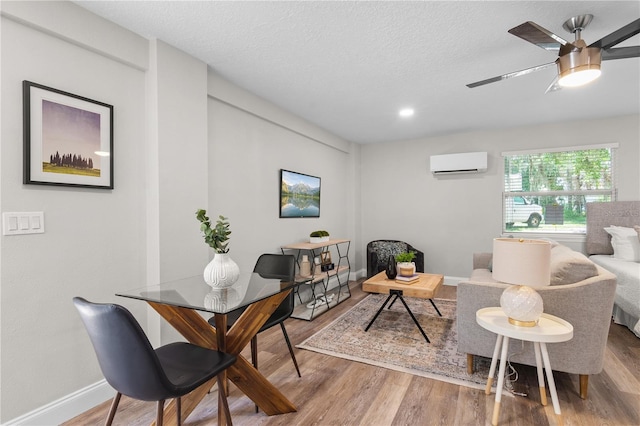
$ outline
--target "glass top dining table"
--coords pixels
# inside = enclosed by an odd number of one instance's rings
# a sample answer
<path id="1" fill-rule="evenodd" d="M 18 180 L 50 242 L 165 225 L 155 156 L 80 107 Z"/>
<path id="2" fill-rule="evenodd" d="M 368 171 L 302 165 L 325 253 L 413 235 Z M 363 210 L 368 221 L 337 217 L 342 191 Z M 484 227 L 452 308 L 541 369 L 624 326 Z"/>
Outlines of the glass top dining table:
<path id="1" fill-rule="evenodd" d="M 282 281 L 278 279 L 268 278 L 254 272 L 248 280 L 240 280 L 229 288 L 215 289 L 206 284 L 202 275 L 195 276 L 144 287 L 123 291 L 116 294 L 117 296 L 191 309 L 217 314 L 226 314 L 236 309 L 245 307 L 256 302 L 297 286 L 295 282 Z"/>

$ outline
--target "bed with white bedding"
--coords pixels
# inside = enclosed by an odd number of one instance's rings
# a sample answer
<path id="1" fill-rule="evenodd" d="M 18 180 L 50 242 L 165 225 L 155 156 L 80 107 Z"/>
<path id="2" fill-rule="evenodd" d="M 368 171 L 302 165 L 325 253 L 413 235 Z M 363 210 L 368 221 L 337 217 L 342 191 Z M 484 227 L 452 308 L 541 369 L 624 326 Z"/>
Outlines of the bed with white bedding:
<path id="1" fill-rule="evenodd" d="M 593 203 L 587 203 L 587 241 L 586 248 L 591 260 L 616 275 L 617 279 L 616 294 L 612 316 L 615 322 L 626 326 L 640 338 L 640 201 L 625 201 L 627 202 Z"/>
<path id="2" fill-rule="evenodd" d="M 625 325 L 634 332 L 640 338 L 640 263 L 617 259 L 610 255 L 593 255 L 589 258 L 595 263 L 615 274 L 617 278 L 616 295 L 614 301 L 613 319 L 616 323 Z"/>

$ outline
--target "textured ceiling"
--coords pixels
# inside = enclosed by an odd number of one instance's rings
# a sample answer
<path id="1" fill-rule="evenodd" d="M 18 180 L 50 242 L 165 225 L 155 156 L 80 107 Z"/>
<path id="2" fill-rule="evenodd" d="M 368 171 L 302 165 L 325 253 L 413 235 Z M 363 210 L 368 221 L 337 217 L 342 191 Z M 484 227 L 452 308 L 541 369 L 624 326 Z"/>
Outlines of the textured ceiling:
<path id="1" fill-rule="evenodd" d="M 588 44 L 640 17 L 640 1 L 582 1 L 491 2 L 485 1 L 410 2 L 406 1 L 265 1 L 259 2 L 237 1 L 75 1 L 81 6 L 145 37 L 159 39 L 205 62 L 222 77 L 347 140 L 362 143 L 371 143 L 409 139 L 452 133 L 640 113 L 640 58 L 602 62 L 602 77 L 586 87 L 544 94 L 555 75 L 555 68 L 472 89 L 467 88 L 465 84 L 556 60 L 555 55 L 507 33 L 508 29 L 527 21 L 533 21 L 569 41 L 574 37 L 562 29 L 562 23 L 574 15 L 589 13 L 595 18 L 582 35 Z M 411 119 L 400 119 L 396 112 L 407 105 L 417 111 Z M 640 45 L 639 34 L 618 46 Z"/>

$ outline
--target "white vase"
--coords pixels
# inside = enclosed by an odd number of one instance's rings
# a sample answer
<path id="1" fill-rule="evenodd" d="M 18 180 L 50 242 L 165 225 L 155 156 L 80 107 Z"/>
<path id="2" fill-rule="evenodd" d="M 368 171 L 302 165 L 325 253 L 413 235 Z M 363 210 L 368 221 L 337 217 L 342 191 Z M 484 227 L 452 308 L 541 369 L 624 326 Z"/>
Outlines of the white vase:
<path id="1" fill-rule="evenodd" d="M 212 261 L 205 267 L 203 276 L 206 283 L 215 289 L 231 287 L 238 279 L 240 273 L 238 265 L 231 259 L 227 253 L 216 253 Z"/>
<path id="2" fill-rule="evenodd" d="M 300 265 L 300 275 L 303 277 L 309 277 L 311 274 L 311 265 L 307 255 L 303 255 L 303 258 Z"/>

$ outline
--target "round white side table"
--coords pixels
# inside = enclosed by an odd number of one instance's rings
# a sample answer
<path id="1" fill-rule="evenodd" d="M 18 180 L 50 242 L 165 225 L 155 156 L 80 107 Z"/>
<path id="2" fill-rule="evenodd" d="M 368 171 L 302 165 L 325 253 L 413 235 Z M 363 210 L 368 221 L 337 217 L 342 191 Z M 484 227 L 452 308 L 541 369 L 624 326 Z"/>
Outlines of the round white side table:
<path id="1" fill-rule="evenodd" d="M 499 356 L 500 362 L 495 401 L 491 425 L 496 426 L 498 423 L 502 390 L 504 382 L 504 375 L 510 338 L 533 342 L 535 354 L 541 401 L 542 405 L 547 405 L 543 368 L 541 361 L 541 353 L 549 385 L 553 406 L 559 425 L 563 424 L 552 370 L 550 364 L 546 343 L 554 343 L 568 341 L 573 337 L 573 327 L 570 323 L 555 316 L 543 313 L 536 326 L 530 327 L 516 326 L 509 323 L 507 317 L 500 307 L 490 307 L 481 309 L 476 312 L 476 321 L 482 327 L 497 334 L 496 344 L 494 350 L 487 382 L 485 393 L 490 395 L 497 360 Z"/>

